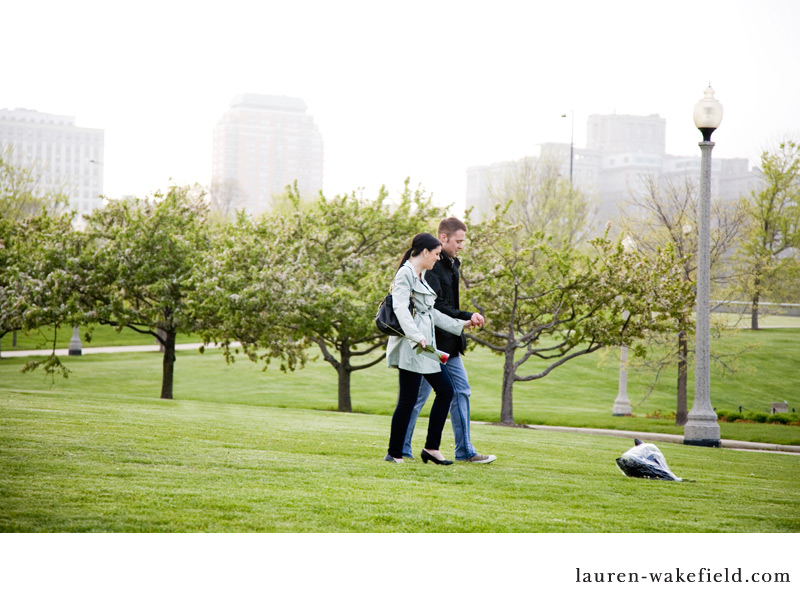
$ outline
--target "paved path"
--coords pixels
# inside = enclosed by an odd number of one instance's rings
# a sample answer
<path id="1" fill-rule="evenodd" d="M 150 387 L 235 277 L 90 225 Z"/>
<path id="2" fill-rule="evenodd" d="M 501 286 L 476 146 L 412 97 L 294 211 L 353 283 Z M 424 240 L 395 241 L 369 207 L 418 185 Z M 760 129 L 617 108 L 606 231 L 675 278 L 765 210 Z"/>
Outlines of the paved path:
<path id="1" fill-rule="evenodd" d="M 544 425 L 525 425 L 527 428 L 546 431 L 566 432 L 623 438 L 631 440 L 637 438 L 646 442 L 665 442 L 683 444 L 683 436 L 672 434 L 575 427 L 564 427 Z M 721 439 L 721 447 L 740 450 L 763 451 L 788 454 L 800 455 L 800 446 L 795 446 L 767 443 Z M 137 346 L 93 347 L 81 349 L 84 355 L 104 353 L 147 352 L 159 352 L 159 345 L 141 345 Z M 52 350 L 28 350 L 26 351 L 8 351 L 0 353 L 3 358 L 38 356 L 48 356 Z M 197 350 L 203 345 L 195 342 L 194 344 L 176 344 L 176 350 Z M 59 356 L 68 356 L 68 349 L 58 349 L 54 352 Z M 485 422 L 472 422 L 476 424 L 494 424 Z M 209 345 L 205 348 L 214 348 L 217 346 Z M 237 342 L 231 346 L 240 346 Z"/>
<path id="2" fill-rule="evenodd" d="M 646 442 L 665 442 L 682 444 L 684 439 L 682 435 L 659 433 L 575 427 L 564 427 L 544 425 L 524 425 L 528 428 L 539 430 L 617 437 L 631 440 L 637 438 Z M 720 447 L 741 450 L 764 451 L 800 455 L 800 446 L 722 439 Z"/>
<path id="3" fill-rule="evenodd" d="M 146 352 L 157 352 L 161 349 L 159 345 L 156 344 L 152 345 L 121 346 L 107 347 L 86 347 L 82 348 L 82 355 L 105 353 Z M 48 349 L 44 350 L 27 350 L 5 351 L 0 352 L 0 358 L 26 357 L 35 356 L 49 356 L 52 351 Z M 203 345 L 199 343 L 193 344 L 176 344 L 175 348 L 177 351 L 186 350 L 197 350 Z M 68 348 L 54 350 L 57 356 L 68 356 Z M 235 342 L 230 345 L 234 347 L 239 347 L 239 342 Z M 218 346 L 212 345 L 206 345 L 207 350 Z"/>

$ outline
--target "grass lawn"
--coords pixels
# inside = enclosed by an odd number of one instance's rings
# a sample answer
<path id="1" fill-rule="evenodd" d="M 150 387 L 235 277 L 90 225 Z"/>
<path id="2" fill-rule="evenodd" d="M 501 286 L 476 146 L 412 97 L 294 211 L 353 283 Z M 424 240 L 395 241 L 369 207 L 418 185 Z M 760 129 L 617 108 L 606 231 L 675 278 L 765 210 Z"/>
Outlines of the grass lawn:
<path id="1" fill-rule="evenodd" d="M 150 344 L 155 344 L 155 338 L 123 327 L 118 333 L 115 328 L 108 326 L 99 326 L 94 328 L 91 342 L 85 339 L 86 327 L 80 327 L 80 334 L 83 348 L 102 346 L 124 346 Z M 28 333 L 18 332 L 15 346 L 13 334 L 9 333 L 0 340 L 0 353 L 4 351 L 50 349 L 53 345 L 53 338 L 54 332 L 52 327 L 45 327 Z M 68 348 L 73 332 L 71 327 L 63 327 L 58 330 L 56 348 L 61 349 Z M 176 337 L 177 343 L 193 343 L 202 341 L 198 336 L 181 334 Z"/>
<path id="2" fill-rule="evenodd" d="M 0 394 L 0 531 L 205 532 L 797 532 L 800 528 L 800 460 L 791 455 L 660 445 L 674 473 L 694 482 L 675 483 L 624 478 L 613 460 L 633 443 L 618 438 L 583 436 L 482 425 L 474 426 L 474 440 L 501 458 L 487 467 L 464 464 L 442 467 L 419 462 L 396 465 L 383 462 L 390 422 L 389 417 L 190 400 L 160 401 L 137 383 L 129 384 L 127 369 L 116 383 L 107 379 L 94 383 L 91 390 L 62 389 L 68 382 L 23 389 L 4 387 Z M 225 382 L 221 377 L 209 392 Z"/>
<path id="3" fill-rule="evenodd" d="M 614 349 L 600 355 L 579 357 L 540 380 L 515 384 L 514 415 L 517 423 L 591 427 L 682 434 L 684 428 L 675 426 L 674 420 L 649 417 L 655 412 L 675 411 L 675 370 L 663 374 L 652 393 L 647 396 L 654 375 L 632 368 L 628 372 L 628 394 L 634 409 L 634 417 L 612 417 L 611 410 L 618 388 L 618 352 Z M 178 352 L 175 380 L 175 398 L 220 403 L 239 403 L 270 407 L 330 410 L 336 409 L 336 375 L 331 366 L 319 359 L 298 372 L 285 374 L 273 368 L 265 372 L 242 356 L 237 363 L 228 366 L 218 352 L 210 350 L 203 355 L 193 351 Z M 800 329 L 768 329 L 755 332 L 744 330 L 725 339 L 717 348 L 731 350 L 753 347 L 739 359 L 737 373 L 723 372 L 722 367 L 712 366 L 712 404 L 719 409 L 769 410 L 770 403 L 787 400 L 791 408 L 800 409 L 800 387 L 797 364 L 800 354 Z M 157 353 L 126 353 L 65 358 L 72 372 L 69 379 L 56 378 L 54 382 L 40 372 L 20 374 L 24 359 L 0 359 L 0 395 L 6 388 L 75 394 L 90 393 L 124 393 L 158 398 L 161 375 L 161 355 Z M 472 419 L 497 423 L 500 412 L 501 359 L 480 348 L 467 354 L 466 364 L 473 390 Z M 354 411 L 369 414 L 391 415 L 396 399 L 397 375 L 382 364 L 353 374 L 352 396 Z M 721 438 L 800 445 L 800 426 L 721 422 Z M 689 384 L 690 406 L 694 380 L 690 372 Z M 473 439 L 479 450 L 488 450 L 480 441 Z"/>

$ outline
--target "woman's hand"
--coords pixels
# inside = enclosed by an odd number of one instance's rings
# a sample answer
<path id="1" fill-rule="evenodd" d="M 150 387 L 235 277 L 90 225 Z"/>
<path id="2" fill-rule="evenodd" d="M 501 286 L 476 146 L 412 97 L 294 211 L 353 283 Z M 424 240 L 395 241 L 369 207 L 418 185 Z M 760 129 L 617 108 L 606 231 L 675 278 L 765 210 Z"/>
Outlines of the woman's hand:
<path id="1" fill-rule="evenodd" d="M 417 343 L 419 344 L 417 344 L 420 348 L 425 349 L 427 345 L 427 341 L 424 338 Z"/>

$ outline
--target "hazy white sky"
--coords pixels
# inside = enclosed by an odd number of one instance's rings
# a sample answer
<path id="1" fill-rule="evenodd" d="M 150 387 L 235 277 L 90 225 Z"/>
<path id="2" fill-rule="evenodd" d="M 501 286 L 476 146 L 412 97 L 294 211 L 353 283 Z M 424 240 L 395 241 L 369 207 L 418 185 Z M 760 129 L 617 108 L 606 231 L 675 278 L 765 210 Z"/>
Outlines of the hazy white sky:
<path id="1" fill-rule="evenodd" d="M 430 190 L 441 204 L 455 203 L 457 213 L 463 208 L 466 167 L 535 154 L 538 143 L 570 140 L 570 122 L 559 115 L 574 112 L 576 146 L 584 146 L 586 118 L 592 113 L 659 114 L 667 120 L 667 151 L 673 154 L 699 154 L 700 135 L 692 124 L 692 108 L 710 81 L 724 107 L 723 124 L 715 134 L 715 157 L 749 157 L 755 165 L 762 149 L 787 134 L 800 138 L 800 34 L 800 1 L 786 0 L 669 1 L 468 1 L 407 0 L 403 2 L 290 0 L 180 2 L 167 0 L 134 2 L 15 0 L 2 10 L 0 107 L 22 107 L 77 117 L 77 125 L 105 129 L 105 192 L 110 195 L 147 194 L 170 183 L 210 182 L 212 128 L 235 95 L 243 92 L 295 96 L 304 98 L 324 138 L 326 195 L 364 188 L 369 196 L 382 184 L 395 191 L 407 176 Z"/>

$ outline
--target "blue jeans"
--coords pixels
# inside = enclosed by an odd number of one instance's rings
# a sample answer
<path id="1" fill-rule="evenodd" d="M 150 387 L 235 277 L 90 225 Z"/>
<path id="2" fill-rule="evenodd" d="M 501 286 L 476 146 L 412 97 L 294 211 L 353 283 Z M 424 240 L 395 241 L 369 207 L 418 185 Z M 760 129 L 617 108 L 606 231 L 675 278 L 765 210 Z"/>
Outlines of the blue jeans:
<path id="1" fill-rule="evenodd" d="M 450 418 L 455 440 L 455 460 L 463 461 L 477 454 L 471 442 L 470 435 L 470 397 L 471 391 L 462 357 L 458 356 L 449 359 L 446 366 L 454 386 L 454 393 L 450 405 Z M 402 450 L 403 456 L 409 457 L 413 455 L 411 447 L 412 436 L 417 419 L 431 392 L 431 386 L 427 381 L 423 380 L 420 385 L 417 400 L 412 412 Z"/>

